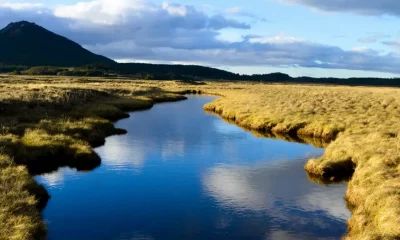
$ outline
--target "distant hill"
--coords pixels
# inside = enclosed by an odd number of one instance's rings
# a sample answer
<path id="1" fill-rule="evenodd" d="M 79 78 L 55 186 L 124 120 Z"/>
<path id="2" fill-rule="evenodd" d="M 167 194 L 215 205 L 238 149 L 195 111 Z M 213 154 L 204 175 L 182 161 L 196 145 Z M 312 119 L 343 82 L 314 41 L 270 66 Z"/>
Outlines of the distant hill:
<path id="1" fill-rule="evenodd" d="M 135 63 L 120 63 L 115 67 L 121 74 L 139 74 L 148 73 L 152 79 L 215 79 L 234 80 L 238 80 L 245 79 L 241 75 L 226 71 L 214 68 L 202 66 L 194 65 L 177 65 L 157 64 Z"/>
<path id="2" fill-rule="evenodd" d="M 114 61 L 105 57 L 95 54 L 85 49 L 78 44 L 66 38 L 49 31 L 38 25 L 25 21 L 20 21 L 22 22 L 11 23 L 0 31 L 0 62 L 10 65 L 41 66 L 61 66 L 66 67 L 81 66 L 87 64 L 114 64 Z"/>

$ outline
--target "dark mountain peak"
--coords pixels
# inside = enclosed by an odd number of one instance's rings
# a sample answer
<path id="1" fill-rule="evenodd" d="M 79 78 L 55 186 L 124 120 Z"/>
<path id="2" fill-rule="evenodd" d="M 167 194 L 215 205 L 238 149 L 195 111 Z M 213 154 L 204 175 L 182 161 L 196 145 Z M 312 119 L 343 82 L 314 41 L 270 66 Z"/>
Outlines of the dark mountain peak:
<path id="1" fill-rule="evenodd" d="M 26 21 L 12 22 L 0 31 L 0 62 L 11 64 L 33 66 L 61 66 L 65 67 L 70 66 L 80 66 L 88 64 L 114 64 L 114 61 L 105 57 L 93 53 L 85 49 L 78 44 L 62 36 L 56 34 L 34 23 Z"/>
<path id="2" fill-rule="evenodd" d="M 39 26 L 34 23 L 33 23 L 26 21 L 21 21 L 19 22 L 13 22 L 7 25 L 4 29 L 0 30 L 0 34 L 6 34 L 4 33 L 13 34 L 18 33 L 24 30 L 25 29 L 37 27 L 35 28 L 39 28 Z"/>
<path id="3" fill-rule="evenodd" d="M 9 23 L 7 27 L 20 28 L 28 26 L 39 26 L 34 23 L 26 21 L 20 21 L 18 22 L 11 22 L 10 25 Z"/>

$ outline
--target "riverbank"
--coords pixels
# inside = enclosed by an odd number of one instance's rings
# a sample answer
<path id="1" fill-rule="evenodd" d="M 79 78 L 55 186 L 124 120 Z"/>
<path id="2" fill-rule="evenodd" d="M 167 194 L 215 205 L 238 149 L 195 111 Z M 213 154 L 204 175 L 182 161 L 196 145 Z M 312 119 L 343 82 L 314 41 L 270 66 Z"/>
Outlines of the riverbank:
<path id="1" fill-rule="evenodd" d="M 66 79 L 43 79 L 10 78 L 0 79 L 0 145 L 1 149 L 0 162 L 0 239 L 46 239 L 46 227 L 40 216 L 40 209 L 44 207 L 49 196 L 44 188 L 40 186 L 33 180 L 32 175 L 55 171 L 60 167 L 66 166 L 80 170 L 91 170 L 100 165 L 101 161 L 98 155 L 93 151 L 93 147 L 104 144 L 106 136 L 127 133 L 122 129 L 115 129 L 113 121 L 130 116 L 124 112 L 148 109 L 158 102 L 175 101 L 186 99 L 183 95 L 162 90 L 158 88 L 132 86 L 128 84 L 116 87 L 108 86 L 102 87 L 90 84 L 77 84 Z"/>
<path id="2" fill-rule="evenodd" d="M 346 239 L 399 239 L 400 231 L 397 227 L 400 223 L 399 175 L 400 171 L 399 138 L 400 125 L 398 121 L 400 117 L 400 103 L 399 90 L 386 88 L 348 87 L 321 86 L 263 85 L 258 85 L 243 90 L 227 90 L 224 97 L 206 105 L 205 109 L 216 113 L 225 118 L 233 120 L 239 125 L 264 132 L 281 133 L 320 138 L 327 140 L 334 140 L 327 148 L 325 154 L 319 159 L 310 159 L 305 168 L 313 180 L 323 183 L 334 182 L 352 176 L 349 182 L 346 198 L 353 214 L 348 223 L 349 232 Z"/>
<path id="3" fill-rule="evenodd" d="M 271 136 L 290 136 L 286 140 L 300 139 L 304 142 L 329 144 L 324 155 L 319 159 L 311 159 L 305 167 L 313 180 L 324 184 L 341 180 L 351 176 L 346 197 L 353 214 L 348 224 L 349 230 L 348 239 L 395 239 L 400 237 L 400 230 L 396 227 L 400 222 L 399 176 L 400 170 L 399 140 L 400 124 L 400 90 L 389 88 L 296 85 L 280 85 L 256 83 L 157 81 L 144 81 L 121 79 L 82 78 L 9 76 L 0 77 L 0 121 L 2 128 L 0 141 L 5 157 L 14 159 L 12 167 L 16 164 L 27 166 L 32 174 L 54 170 L 61 166 L 68 166 L 80 169 L 92 169 L 100 164 L 100 160 L 91 147 L 103 144 L 105 137 L 114 134 L 124 133 L 124 130 L 114 128 L 112 121 L 128 116 L 124 111 L 147 109 L 157 102 L 181 100 L 183 93 L 203 93 L 217 95 L 222 97 L 206 105 L 205 110 L 211 111 L 247 129 L 253 129 Z M 32 227 L 25 236 L 31 236 L 35 232 Z M 23 187 L 27 197 L 33 197 L 27 191 L 28 187 Z M 30 211 L 28 207 L 16 215 Z M 36 219 L 38 211 L 30 219 Z M 33 227 L 38 231 L 43 228 Z"/>

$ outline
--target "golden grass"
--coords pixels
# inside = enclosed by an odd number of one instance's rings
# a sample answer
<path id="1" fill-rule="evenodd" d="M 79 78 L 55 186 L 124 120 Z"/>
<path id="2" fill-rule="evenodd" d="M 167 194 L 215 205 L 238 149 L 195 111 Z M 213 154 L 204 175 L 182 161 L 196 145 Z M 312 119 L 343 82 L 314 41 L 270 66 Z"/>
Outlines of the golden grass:
<path id="1" fill-rule="evenodd" d="M 247 129 L 256 130 L 256 134 L 285 140 L 311 143 L 319 147 L 327 147 L 324 155 L 319 159 L 311 159 L 305 167 L 309 174 L 310 180 L 325 184 L 342 180 L 354 173 L 350 181 L 346 197 L 353 214 L 348 224 L 349 228 L 347 239 L 400 239 L 400 233 L 400 180 L 400 139 L 398 135 L 400 131 L 400 89 L 389 88 L 295 85 L 281 85 L 254 83 L 210 82 L 154 81 L 132 81 L 127 79 L 77 78 L 61 77 L 41 77 L 11 76 L 0 79 L 0 143 L 8 157 L 14 157 L 16 162 L 38 159 L 39 155 L 69 154 L 75 162 L 86 162 L 80 155 L 90 156 L 92 152 L 91 147 L 103 144 L 106 136 L 125 132 L 114 128 L 111 121 L 127 116 L 125 111 L 145 109 L 151 108 L 155 102 L 183 99 L 178 93 L 202 93 L 223 96 L 203 108 L 215 113 Z M 42 227 L 38 220 L 36 211 L 32 211 L 33 222 Z M 32 228 L 25 231 L 27 236 L 38 231 Z M 31 181 L 29 177 L 20 181 Z M 24 150 L 15 152 L 15 148 Z M 5 219 L 13 217 L 9 214 Z"/>
<path id="2" fill-rule="evenodd" d="M 24 166 L 16 166 L 8 156 L 0 155 L 0 235 L 0 239 L 30 240 L 31 239 L 44 239 L 45 230 L 45 226 L 40 217 L 37 207 L 38 201 L 32 193 L 32 190 L 40 188 L 34 181 Z"/>

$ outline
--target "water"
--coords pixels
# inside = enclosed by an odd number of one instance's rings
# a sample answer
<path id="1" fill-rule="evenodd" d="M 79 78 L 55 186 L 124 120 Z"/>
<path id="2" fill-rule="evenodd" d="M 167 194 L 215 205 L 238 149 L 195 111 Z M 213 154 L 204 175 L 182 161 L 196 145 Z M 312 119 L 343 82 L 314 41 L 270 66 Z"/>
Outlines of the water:
<path id="1" fill-rule="evenodd" d="M 102 165 L 93 171 L 87 173 L 65 168 L 54 173 L 38 176 L 37 180 L 45 185 L 52 197 L 43 213 L 45 219 L 48 223 L 49 239 L 127 239 L 131 240 L 174 239 L 339 239 L 346 231 L 346 222 L 350 215 L 343 199 L 347 185 L 324 186 L 309 182 L 302 167 L 310 156 L 320 156 L 323 151 L 312 146 L 269 139 L 258 138 L 236 126 L 225 122 L 218 117 L 204 112 L 201 107 L 214 97 L 190 97 L 187 101 L 156 105 L 152 110 L 132 113 L 130 118 L 117 122 L 115 126 L 129 130 L 127 135 L 109 137 L 105 146 L 96 149 L 102 160 Z"/>

